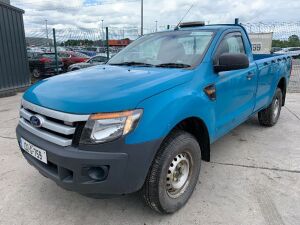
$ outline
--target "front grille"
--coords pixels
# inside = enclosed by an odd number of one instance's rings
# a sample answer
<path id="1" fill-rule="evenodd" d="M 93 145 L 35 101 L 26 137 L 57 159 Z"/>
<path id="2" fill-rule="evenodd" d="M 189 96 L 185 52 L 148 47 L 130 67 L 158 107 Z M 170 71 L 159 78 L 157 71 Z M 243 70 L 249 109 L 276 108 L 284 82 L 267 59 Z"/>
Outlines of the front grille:
<path id="1" fill-rule="evenodd" d="M 39 137 L 56 144 L 62 146 L 67 146 L 71 145 L 73 140 L 75 140 L 75 137 L 78 132 L 76 132 L 77 127 L 81 127 L 81 125 L 88 119 L 89 115 L 81 115 L 65 113 L 49 109 L 36 105 L 22 99 L 22 105 L 20 111 L 20 117 L 19 124 L 25 129 Z M 33 116 L 37 116 L 41 121 L 41 127 L 36 127 L 31 124 L 30 119 Z"/>

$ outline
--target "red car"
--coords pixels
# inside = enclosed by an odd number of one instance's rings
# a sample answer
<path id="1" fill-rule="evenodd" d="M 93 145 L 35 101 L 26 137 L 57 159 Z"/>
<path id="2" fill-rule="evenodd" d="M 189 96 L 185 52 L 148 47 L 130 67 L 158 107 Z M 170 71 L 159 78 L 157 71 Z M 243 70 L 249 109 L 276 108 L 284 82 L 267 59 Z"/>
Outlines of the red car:
<path id="1" fill-rule="evenodd" d="M 58 55 L 62 60 L 64 64 L 64 68 L 63 66 L 64 71 L 67 71 L 68 67 L 73 64 L 78 63 L 85 62 L 90 58 L 86 55 L 78 52 L 66 51 L 62 51 L 64 52 L 59 52 Z"/>
<path id="2" fill-rule="evenodd" d="M 63 70 L 63 64 L 62 59 L 58 58 L 58 71 L 57 71 L 55 58 L 55 54 L 53 53 L 30 52 L 29 52 L 27 52 L 27 53 L 29 64 L 30 71 L 33 77 L 37 79 L 42 77 L 43 76 L 49 76 L 57 74 L 62 72 Z"/>

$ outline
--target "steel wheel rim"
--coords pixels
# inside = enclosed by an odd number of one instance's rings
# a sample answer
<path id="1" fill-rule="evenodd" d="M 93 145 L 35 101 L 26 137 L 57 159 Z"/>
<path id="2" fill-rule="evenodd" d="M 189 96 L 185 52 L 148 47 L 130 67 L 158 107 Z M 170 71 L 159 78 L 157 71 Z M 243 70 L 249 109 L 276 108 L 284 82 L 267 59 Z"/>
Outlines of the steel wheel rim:
<path id="1" fill-rule="evenodd" d="M 279 112 L 279 103 L 280 105 L 279 100 L 280 99 L 276 98 L 274 104 L 273 117 L 275 120 Z"/>
<path id="2" fill-rule="evenodd" d="M 39 78 L 40 77 L 40 73 L 39 70 L 35 69 L 33 71 L 33 75 L 35 78 Z"/>
<path id="3" fill-rule="evenodd" d="M 170 164 L 167 172 L 166 181 L 166 191 L 170 198 L 177 198 L 183 194 L 187 188 L 189 184 L 191 176 L 191 173 L 192 163 L 190 154 L 186 153 L 181 153 L 177 155 L 176 155 Z"/>

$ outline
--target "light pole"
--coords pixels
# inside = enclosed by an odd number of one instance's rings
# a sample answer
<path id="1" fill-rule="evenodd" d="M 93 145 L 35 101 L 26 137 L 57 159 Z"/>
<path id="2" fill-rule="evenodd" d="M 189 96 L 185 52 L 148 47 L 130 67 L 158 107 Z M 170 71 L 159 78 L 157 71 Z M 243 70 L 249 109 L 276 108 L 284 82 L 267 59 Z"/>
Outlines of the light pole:
<path id="1" fill-rule="evenodd" d="M 47 22 L 47 18 L 45 21 L 46 33 L 47 42 L 47 46 L 49 46 L 49 40 L 48 31 L 48 27 L 46 26 L 48 26 Z"/>
<path id="2" fill-rule="evenodd" d="M 141 36 L 143 36 L 143 0 L 141 0 Z"/>
<path id="3" fill-rule="evenodd" d="M 157 20 L 155 21 L 156 25 L 156 33 L 158 30 L 158 21 Z"/>
<path id="4" fill-rule="evenodd" d="M 104 41 L 103 43 L 104 37 L 104 21 L 102 18 L 101 21 L 102 25 L 101 26 L 102 36 L 101 40 L 102 38 L 102 43 L 104 47 Z"/>

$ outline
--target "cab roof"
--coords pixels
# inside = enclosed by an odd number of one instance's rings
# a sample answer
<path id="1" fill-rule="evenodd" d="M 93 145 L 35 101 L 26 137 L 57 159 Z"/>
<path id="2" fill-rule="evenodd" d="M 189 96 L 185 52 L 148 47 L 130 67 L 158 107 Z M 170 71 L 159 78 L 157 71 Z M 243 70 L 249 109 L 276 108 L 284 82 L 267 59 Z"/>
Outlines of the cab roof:
<path id="1" fill-rule="evenodd" d="M 242 28 L 242 26 L 241 25 L 231 24 L 213 24 L 209 25 L 195 26 L 184 27 L 180 28 L 179 26 L 178 30 L 213 30 L 211 31 L 222 30 L 231 29 Z"/>

